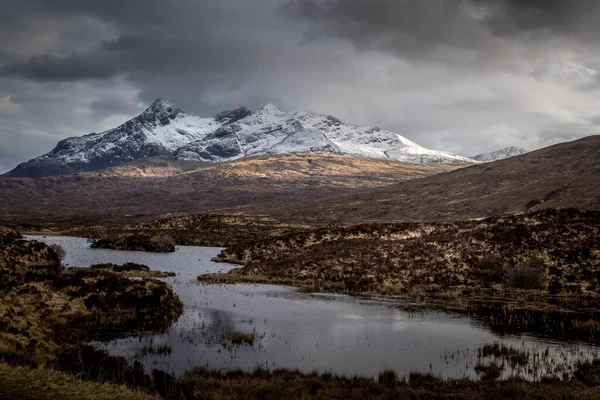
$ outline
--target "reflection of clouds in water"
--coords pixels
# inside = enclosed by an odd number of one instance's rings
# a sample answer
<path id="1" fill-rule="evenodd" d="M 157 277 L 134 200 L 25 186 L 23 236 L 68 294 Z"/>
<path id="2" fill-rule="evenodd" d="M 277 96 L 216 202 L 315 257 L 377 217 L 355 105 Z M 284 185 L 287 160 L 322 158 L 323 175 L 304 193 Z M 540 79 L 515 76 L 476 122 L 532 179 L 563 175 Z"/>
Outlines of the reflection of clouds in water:
<path id="1" fill-rule="evenodd" d="M 342 320 L 343 319 L 354 320 L 364 320 L 364 317 L 360 316 L 361 315 L 349 314 L 345 314 L 341 315 Z"/>
<path id="2" fill-rule="evenodd" d="M 399 313 L 398 314 L 394 316 L 391 324 L 391 328 L 396 332 L 401 331 L 406 329 L 410 326 L 411 322 L 411 320 L 408 315 Z"/>

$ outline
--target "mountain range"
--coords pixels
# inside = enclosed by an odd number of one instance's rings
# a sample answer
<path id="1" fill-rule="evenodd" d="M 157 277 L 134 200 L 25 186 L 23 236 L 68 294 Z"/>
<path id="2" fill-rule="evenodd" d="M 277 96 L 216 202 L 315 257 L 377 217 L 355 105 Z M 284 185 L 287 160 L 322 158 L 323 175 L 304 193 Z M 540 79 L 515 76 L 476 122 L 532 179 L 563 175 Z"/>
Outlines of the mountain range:
<path id="1" fill-rule="evenodd" d="M 290 154 L 310 153 L 386 159 L 418 164 L 466 166 L 520 154 L 525 150 L 513 148 L 478 156 L 474 159 L 447 152 L 426 149 L 396 133 L 374 127 L 364 127 L 345 124 L 333 116 L 304 111 L 284 112 L 271 103 L 253 113 L 245 107 L 222 112 L 213 117 L 205 118 L 191 115 L 169 101 L 159 98 L 141 114 L 111 130 L 61 140 L 53 150 L 48 153 L 23 163 L 5 175 L 13 177 L 38 177 L 85 171 L 95 171 L 150 157 L 161 156 L 185 161 L 224 162 L 257 155 Z"/>
<path id="2" fill-rule="evenodd" d="M 92 223 L 137 221 L 170 213 L 201 213 L 238 214 L 298 222 L 317 223 L 343 223 L 451 220 L 511 214 L 540 209 L 573 207 L 600 211 L 600 135 L 558 144 L 516 157 L 464 167 L 445 165 L 413 164 L 384 159 L 318 154 L 285 154 L 249 156 L 223 163 L 211 163 L 177 160 L 172 157 L 150 157 L 102 170 L 35 178 L 7 177 L 0 179 L 0 220 L 39 223 L 51 221 L 81 221 Z"/>

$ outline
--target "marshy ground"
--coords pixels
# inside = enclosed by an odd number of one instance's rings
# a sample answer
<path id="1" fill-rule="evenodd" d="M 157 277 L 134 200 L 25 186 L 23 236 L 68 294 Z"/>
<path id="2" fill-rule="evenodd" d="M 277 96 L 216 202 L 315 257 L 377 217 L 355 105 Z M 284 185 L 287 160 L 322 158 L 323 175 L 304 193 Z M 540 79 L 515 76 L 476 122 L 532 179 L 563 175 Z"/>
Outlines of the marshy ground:
<path id="1" fill-rule="evenodd" d="M 84 346 L 82 342 L 97 339 L 107 339 L 138 334 L 146 330 L 165 330 L 180 316 L 183 307 L 181 302 L 165 282 L 152 279 L 130 279 L 121 274 L 109 271 L 105 268 L 64 270 L 61 266 L 59 252 L 52 247 L 38 242 L 24 240 L 14 231 L 3 228 L 0 232 L 0 268 L 4 281 L 0 289 L 0 359 L 13 365 L 54 368 L 77 374 L 99 379 L 110 375 L 105 372 L 111 369 L 101 367 L 104 360 L 110 359 L 106 354 Z M 24 373 L 7 372 L 3 379 L 15 378 L 14 384 L 18 385 L 23 375 L 47 377 L 46 369 Z M 127 367 L 127 361 L 114 359 L 108 363 L 122 374 L 128 369 L 135 370 L 135 366 Z M 23 398 L 37 398 L 35 393 L 24 390 Z M 1 389 L 4 399 L 14 388 Z M 82 395 L 86 393 L 87 388 L 81 387 Z M 4 381 L 2 386 L 11 385 Z M 100 368 L 92 373 L 92 368 Z M 87 355 L 89 362 L 84 364 Z M 11 368 L 3 364 L 4 369 Z"/>
<path id="2" fill-rule="evenodd" d="M 217 260 L 238 263 L 244 266 L 224 274 L 202 275 L 198 280 L 208 283 L 224 283 L 245 282 L 286 284 L 314 292 L 329 292 L 373 296 L 383 296 L 422 301 L 476 317 L 488 322 L 496 328 L 519 331 L 535 328 L 539 320 L 549 320 L 539 333 L 572 334 L 574 338 L 595 342 L 600 340 L 600 230 L 600 213 L 567 209 L 543 211 L 529 214 L 469 221 L 438 223 L 372 224 L 352 226 L 331 226 L 289 233 L 273 238 L 237 243 L 222 251 Z"/>
<path id="3" fill-rule="evenodd" d="M 242 229 L 252 232 L 252 237 L 234 236 L 229 248 L 223 251 L 218 260 L 239 263 L 242 267 L 226 274 L 203 276 L 199 279 L 206 283 L 241 282 L 286 283 L 308 290 L 371 296 L 386 296 L 420 301 L 477 318 L 501 333 L 538 330 L 540 335 L 597 343 L 600 338 L 600 213 L 571 210 L 548 210 L 531 214 L 451 223 L 419 223 L 313 227 L 262 222 Z M 95 336 L 89 333 L 91 326 L 106 327 L 106 336 L 116 329 L 137 333 L 157 322 L 165 327 L 177 314 L 177 303 L 165 310 L 156 301 L 174 296 L 163 282 L 147 279 L 132 281 L 126 274 L 145 274 L 146 269 L 109 266 L 63 273 L 56 256 L 48 246 L 20 240 L 15 232 L 3 229 L 1 267 L 9 279 L 1 292 L 0 342 L 3 358 L 13 364 L 51 365 L 89 380 L 122 384 L 169 398 L 225 399 L 405 399 L 499 399 L 510 398 L 587 399 L 600 398 L 600 362 L 582 363 L 563 377 L 541 378 L 534 382 L 502 376 L 507 368 L 530 368 L 531 358 L 539 357 L 551 367 L 552 360 L 496 343 L 479 349 L 480 362 L 476 367 L 482 379 L 441 379 L 417 372 L 401 378 L 392 371 L 384 371 L 376 377 L 341 377 L 325 373 L 306 373 L 290 370 L 243 372 L 194 369 L 178 380 L 155 370 L 150 376 L 139 366 L 86 347 L 68 348 L 59 337 L 69 337 L 72 343 Z M 167 218 L 135 227 L 119 228 L 135 233 L 147 228 L 149 236 L 165 230 L 177 243 L 220 244 L 236 226 L 244 226 L 244 218 L 234 217 L 219 229 L 223 217 L 192 216 Z M 234 345 L 252 343 L 249 332 L 223 339 Z M 161 320 L 150 313 L 160 309 L 165 313 Z M 168 352 L 167 348 L 155 347 L 147 352 Z M 34 392 L 27 398 L 45 398 Z M 145 394 L 126 392 L 134 398 Z M 35 375 L 40 368 L 27 371 Z"/>

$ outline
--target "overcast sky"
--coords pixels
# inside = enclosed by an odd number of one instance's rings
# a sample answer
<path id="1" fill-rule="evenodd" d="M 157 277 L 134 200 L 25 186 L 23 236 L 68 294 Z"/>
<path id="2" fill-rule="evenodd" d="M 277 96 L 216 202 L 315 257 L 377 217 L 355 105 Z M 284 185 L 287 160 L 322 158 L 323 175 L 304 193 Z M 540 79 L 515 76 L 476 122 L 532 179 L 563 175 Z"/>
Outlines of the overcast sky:
<path id="1" fill-rule="evenodd" d="M 141 112 L 157 97 L 165 97 L 189 112 L 205 116 L 244 104 L 254 111 L 270 101 L 285 110 L 300 108 L 331 114 L 347 123 L 377 126 L 397 132 L 426 147 L 471 155 L 513 145 L 533 149 L 599 132 L 600 113 L 600 0 L 167 0 L 0 0 L 0 174 L 21 162 L 51 150 L 59 139 L 112 128 Z"/>

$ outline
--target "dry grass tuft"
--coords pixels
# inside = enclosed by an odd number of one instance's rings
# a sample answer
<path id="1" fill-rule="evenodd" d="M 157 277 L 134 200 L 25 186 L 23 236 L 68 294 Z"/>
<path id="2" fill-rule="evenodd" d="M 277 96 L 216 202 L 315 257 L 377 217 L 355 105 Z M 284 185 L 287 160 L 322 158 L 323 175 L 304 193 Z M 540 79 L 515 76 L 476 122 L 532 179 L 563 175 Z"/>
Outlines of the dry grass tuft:
<path id="1" fill-rule="evenodd" d="M 13 366 L 0 362 L 0 400 L 9 400 L 27 399 L 38 400 L 74 399 L 91 400 L 157 400 L 159 397 L 131 389 L 121 385 L 83 381 L 69 374 L 46 368 L 33 368 Z"/>

